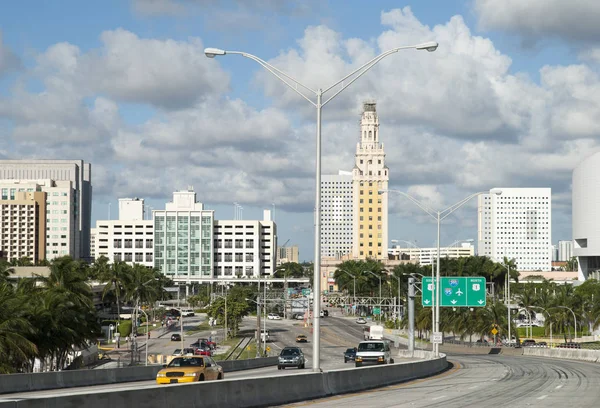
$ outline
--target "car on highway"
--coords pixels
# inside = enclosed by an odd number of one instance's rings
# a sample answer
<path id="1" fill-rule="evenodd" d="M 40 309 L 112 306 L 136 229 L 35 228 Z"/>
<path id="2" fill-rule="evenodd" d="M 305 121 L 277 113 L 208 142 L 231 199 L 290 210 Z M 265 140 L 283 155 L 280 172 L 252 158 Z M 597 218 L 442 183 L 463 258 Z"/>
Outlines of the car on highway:
<path id="1" fill-rule="evenodd" d="M 294 315 L 294 318 L 297 320 L 304 320 L 304 314 L 302 313 L 298 313 Z"/>
<path id="2" fill-rule="evenodd" d="M 273 313 L 269 313 L 267 317 L 269 321 L 270 320 L 281 320 L 281 317 L 277 314 Z"/>
<path id="3" fill-rule="evenodd" d="M 524 339 L 521 344 L 524 348 L 525 347 L 535 346 L 536 342 L 534 339 Z"/>
<path id="4" fill-rule="evenodd" d="M 181 341 L 181 335 L 179 333 L 176 333 L 172 334 L 170 339 L 172 340 L 170 341 Z"/>
<path id="5" fill-rule="evenodd" d="M 200 338 L 195 342 L 191 344 L 190 343 L 190 347 L 206 347 L 211 349 L 212 350 L 216 349 L 216 343 L 205 338 Z"/>
<path id="6" fill-rule="evenodd" d="M 308 341 L 308 339 L 306 335 L 301 335 L 303 334 L 296 336 L 296 342 L 301 343 L 299 342 L 307 343 Z"/>
<path id="7" fill-rule="evenodd" d="M 346 363 L 349 361 L 355 361 L 357 350 L 356 346 L 355 348 L 348 348 L 344 353 L 344 363 Z"/>
<path id="8" fill-rule="evenodd" d="M 328 317 L 329 315 L 328 311 L 326 310 L 321 310 L 320 313 L 320 317 Z"/>
<path id="9" fill-rule="evenodd" d="M 194 349 L 194 354 L 197 355 L 212 356 L 213 354 L 210 348 L 206 347 L 198 347 Z"/>
<path id="10" fill-rule="evenodd" d="M 296 367 L 299 369 L 305 369 L 305 359 L 304 355 L 302 351 L 299 347 L 286 347 L 282 349 L 278 358 L 278 370 L 284 369 L 287 367 Z"/>
<path id="11" fill-rule="evenodd" d="M 556 345 L 557 348 L 562 348 L 577 349 L 581 349 L 581 345 L 580 343 L 572 342 L 564 342 L 566 343 L 561 343 Z"/>
<path id="12" fill-rule="evenodd" d="M 356 323 L 361 324 L 365 324 L 368 322 L 363 318 L 361 317 L 357 319 L 356 322 Z"/>
<path id="13" fill-rule="evenodd" d="M 224 378 L 223 368 L 214 361 L 211 357 L 203 356 L 183 356 L 179 357 L 175 357 L 170 363 L 166 365 L 157 373 L 156 378 L 157 384 L 162 384 L 185 383 L 209 380 L 220 380 Z"/>
<path id="14" fill-rule="evenodd" d="M 182 309 L 182 313 L 184 317 L 191 317 L 195 316 L 195 312 L 194 309 Z"/>
<path id="15" fill-rule="evenodd" d="M 355 367 L 361 367 L 365 363 L 385 364 L 394 363 L 388 341 L 384 340 L 371 340 L 367 341 L 359 342 L 355 359 Z"/>

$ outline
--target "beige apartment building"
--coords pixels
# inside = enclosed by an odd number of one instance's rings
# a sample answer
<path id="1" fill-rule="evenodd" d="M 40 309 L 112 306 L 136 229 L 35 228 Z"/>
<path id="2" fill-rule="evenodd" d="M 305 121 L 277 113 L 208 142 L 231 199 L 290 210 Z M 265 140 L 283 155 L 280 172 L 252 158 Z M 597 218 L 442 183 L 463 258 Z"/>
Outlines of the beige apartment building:
<path id="1" fill-rule="evenodd" d="M 46 193 L 37 191 L 27 192 L 17 192 L 12 195 L 1 197 L 0 204 L 1 223 L 0 228 L 0 250 L 8 261 L 13 259 L 28 258 L 35 263 L 46 258 Z"/>

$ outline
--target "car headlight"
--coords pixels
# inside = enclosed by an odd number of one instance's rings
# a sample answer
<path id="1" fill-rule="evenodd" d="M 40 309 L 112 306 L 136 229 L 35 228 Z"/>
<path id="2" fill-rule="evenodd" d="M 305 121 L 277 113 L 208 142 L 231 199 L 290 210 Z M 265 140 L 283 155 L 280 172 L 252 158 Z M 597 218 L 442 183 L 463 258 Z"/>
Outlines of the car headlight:
<path id="1" fill-rule="evenodd" d="M 194 377 L 198 375 L 199 374 L 195 372 L 191 372 L 189 373 L 185 373 L 185 377 Z"/>
<path id="2" fill-rule="evenodd" d="M 164 373 L 159 372 L 156 377 L 158 378 L 159 377 L 166 377 L 166 374 Z"/>
<path id="3" fill-rule="evenodd" d="M 362 357 L 358 356 L 356 356 L 355 359 L 357 362 L 361 362 L 362 361 Z"/>

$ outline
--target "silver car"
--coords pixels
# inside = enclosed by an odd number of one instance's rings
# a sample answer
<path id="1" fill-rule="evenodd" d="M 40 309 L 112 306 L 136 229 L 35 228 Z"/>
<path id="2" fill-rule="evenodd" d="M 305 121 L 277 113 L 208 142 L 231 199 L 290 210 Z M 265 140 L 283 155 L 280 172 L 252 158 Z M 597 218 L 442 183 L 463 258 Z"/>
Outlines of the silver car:
<path id="1" fill-rule="evenodd" d="M 297 347 L 285 347 L 281 352 L 278 358 L 278 370 L 284 369 L 287 367 L 296 367 L 299 369 L 305 369 L 305 358 L 303 353 L 301 349 Z"/>

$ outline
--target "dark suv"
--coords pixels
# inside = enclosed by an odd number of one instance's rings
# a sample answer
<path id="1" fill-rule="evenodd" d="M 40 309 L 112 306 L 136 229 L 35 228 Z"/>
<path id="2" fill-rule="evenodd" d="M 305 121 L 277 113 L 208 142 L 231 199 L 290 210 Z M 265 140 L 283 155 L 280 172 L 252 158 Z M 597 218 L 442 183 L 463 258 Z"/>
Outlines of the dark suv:
<path id="1" fill-rule="evenodd" d="M 303 353 L 301 349 L 297 347 L 285 347 L 281 352 L 278 358 L 278 370 L 284 369 L 287 367 L 296 367 L 299 369 L 305 368 L 305 358 Z"/>
<path id="2" fill-rule="evenodd" d="M 344 363 L 346 363 L 349 361 L 355 361 L 357 349 L 355 348 L 348 348 L 344 353 Z"/>

